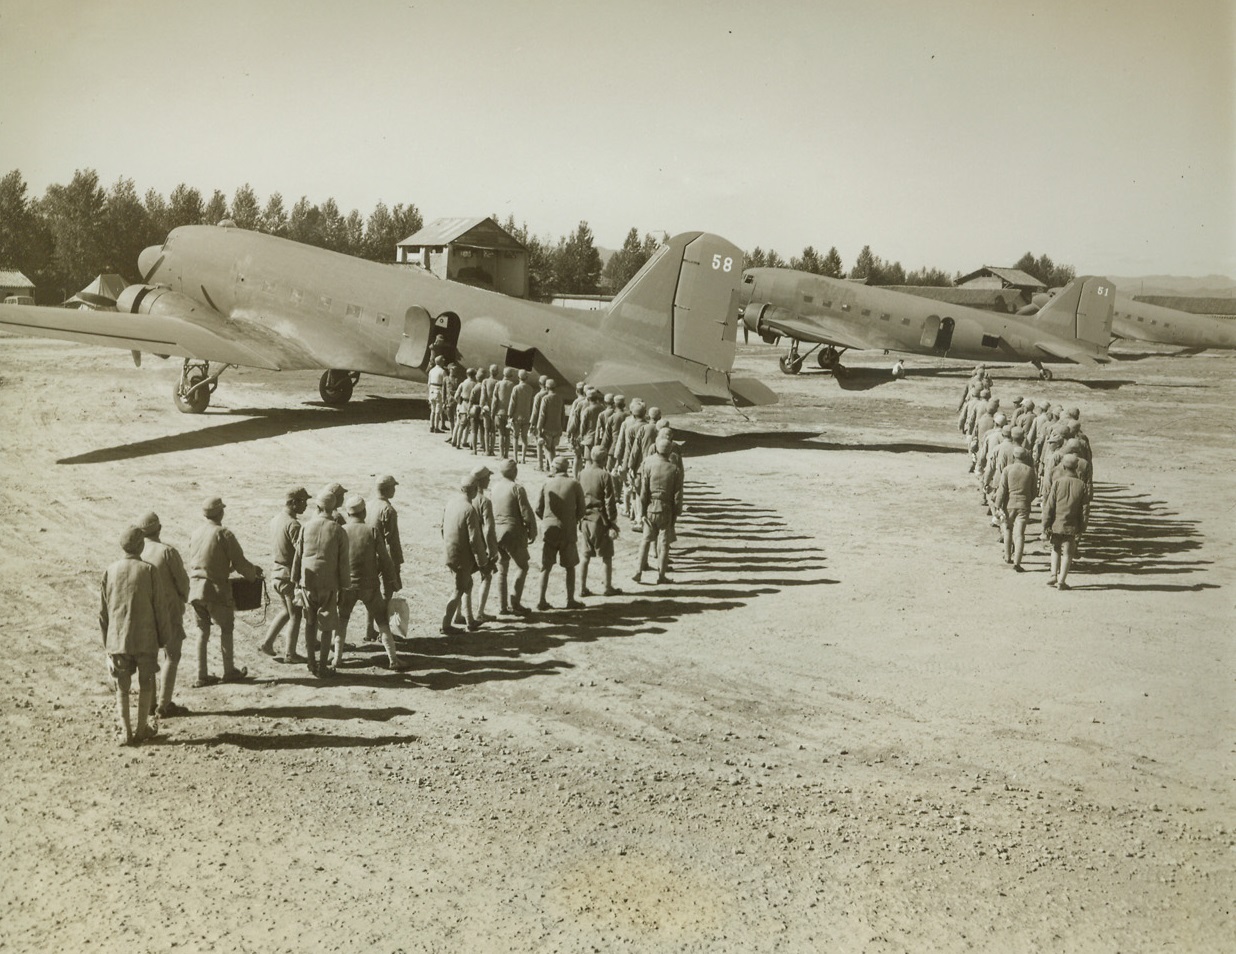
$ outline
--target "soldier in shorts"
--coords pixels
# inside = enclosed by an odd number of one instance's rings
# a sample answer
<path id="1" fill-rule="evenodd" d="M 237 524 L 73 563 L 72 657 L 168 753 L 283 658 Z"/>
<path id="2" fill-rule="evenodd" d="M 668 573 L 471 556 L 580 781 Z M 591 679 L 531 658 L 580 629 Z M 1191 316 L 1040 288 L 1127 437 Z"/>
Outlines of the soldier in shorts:
<path id="1" fill-rule="evenodd" d="M 579 562 L 577 541 L 579 520 L 584 516 L 585 506 L 583 490 L 578 480 L 568 476 L 569 462 L 566 457 L 558 457 L 553 462 L 554 473 L 542 486 L 535 510 L 537 516 L 542 519 L 542 553 L 539 610 L 544 611 L 552 608 L 546 598 L 549 574 L 556 561 L 565 569 L 566 578 L 567 609 L 584 609 L 584 604 L 575 600 L 575 568 Z"/>
<path id="2" fill-rule="evenodd" d="M 641 573 L 647 563 L 650 550 L 659 544 L 658 584 L 672 582 L 667 575 L 670 553 L 668 538 L 678 514 L 682 496 L 682 471 L 670 461 L 672 439 L 667 431 L 656 438 L 653 452 L 642 463 L 640 475 L 640 495 L 643 512 L 644 535 L 641 544 L 638 568 L 632 579 L 637 583 L 641 582 Z"/>
<path id="3" fill-rule="evenodd" d="M 161 523 L 156 513 L 150 512 L 137 524 L 147 537 L 141 555 L 144 561 L 154 566 L 162 582 L 162 589 L 165 596 L 169 628 L 163 647 L 162 681 L 157 713 L 162 718 L 187 714 L 187 708 L 173 702 L 172 698 L 184 639 L 183 617 L 189 593 L 189 582 L 182 558 L 177 550 L 160 540 Z"/>
<path id="4" fill-rule="evenodd" d="M 334 662 L 336 669 L 341 665 L 348 624 L 353 609 L 359 603 L 365 607 L 381 637 L 387 656 L 387 666 L 394 671 L 404 671 L 407 667 L 399 661 L 393 635 L 390 631 L 388 605 L 382 591 L 395 592 L 402 586 L 398 570 L 391 557 L 383 537 L 376 528 L 366 523 L 366 503 L 359 494 L 350 494 L 345 501 L 347 521 L 342 529 L 347 539 L 348 585 L 341 590 L 339 600 L 339 627 Z"/>
<path id="5" fill-rule="evenodd" d="M 298 517 L 306 511 L 309 495 L 302 486 L 287 490 L 284 509 L 271 520 L 273 562 L 270 582 L 281 604 L 268 629 L 266 638 L 259 648 L 264 654 L 275 656 L 275 641 L 285 625 L 290 624 L 283 655 L 276 658 L 287 664 L 304 660 L 295 653 L 302 620 L 302 610 L 295 602 L 291 575 L 296 545 L 302 529 Z"/>
<path id="6" fill-rule="evenodd" d="M 497 469 L 498 479 L 492 483 L 490 496 L 493 509 L 498 548 L 501 613 L 506 614 L 526 615 L 529 611 L 522 605 L 521 600 L 529 566 L 529 545 L 537 536 L 536 518 L 525 488 L 516 482 L 517 468 L 515 461 L 506 458 L 499 462 Z M 509 565 L 514 562 L 518 570 L 510 602 L 508 604 L 508 579 Z"/>
<path id="7" fill-rule="evenodd" d="M 308 669 L 316 677 L 329 677 L 332 673 L 327 665 L 332 635 L 338 627 L 338 606 L 340 594 L 350 583 L 346 536 L 343 529 L 330 515 L 334 505 L 334 493 L 325 490 L 317 499 L 317 514 L 304 525 L 297 542 L 292 572 L 297 599 L 303 607 Z"/>
<path id="8" fill-rule="evenodd" d="M 442 621 L 442 633 L 449 635 L 458 632 L 453 623 L 457 612 L 463 607 L 468 631 L 476 631 L 482 624 L 474 618 L 472 603 L 473 575 L 482 567 L 489 565 L 490 561 L 482 531 L 480 518 L 472 503 L 479 490 L 475 479 L 470 474 L 460 481 L 459 492 L 451 497 L 444 510 L 442 530 L 447 568 L 454 574 L 454 594 L 448 602 Z"/>
<path id="9" fill-rule="evenodd" d="M 613 538 L 617 531 L 617 497 L 612 478 L 604 466 L 608 456 L 607 450 L 597 444 L 592 451 L 592 460 L 580 474 L 579 481 L 584 492 L 585 506 L 583 525 L 585 546 L 580 577 L 580 595 L 584 597 L 593 595 L 586 586 L 591 557 L 597 556 L 601 558 L 604 568 L 604 596 L 618 595 L 622 592 L 612 585 Z"/>
<path id="10" fill-rule="evenodd" d="M 154 737 L 158 730 L 148 724 L 148 716 L 154 704 L 159 648 L 165 644 L 171 625 L 167 615 L 168 602 L 158 570 L 139 558 L 147 538 L 141 529 L 130 526 L 121 534 L 120 543 L 125 555 L 106 569 L 101 584 L 99 621 L 108 672 L 116 689 L 118 712 L 122 728 L 121 745 L 130 745 Z M 129 701 L 133 673 L 138 674 L 139 686 L 137 728 L 132 728 Z"/>
<path id="11" fill-rule="evenodd" d="M 428 375 L 428 393 L 430 417 L 430 433 L 438 433 L 446 430 L 445 394 L 448 378 L 445 357 L 439 356 L 433 360 Z"/>
<path id="12" fill-rule="evenodd" d="M 518 374 L 519 383 L 512 389 L 507 409 L 512 439 L 512 456 L 521 463 L 526 463 L 527 457 L 528 426 L 531 420 L 532 403 L 536 390 L 529 382 L 529 372 L 521 369 Z"/>
<path id="13" fill-rule="evenodd" d="M 492 402 L 492 410 L 494 421 L 494 426 L 498 439 L 498 453 L 501 458 L 510 457 L 509 401 L 515 386 L 516 371 L 512 368 L 506 368 L 493 393 Z"/>

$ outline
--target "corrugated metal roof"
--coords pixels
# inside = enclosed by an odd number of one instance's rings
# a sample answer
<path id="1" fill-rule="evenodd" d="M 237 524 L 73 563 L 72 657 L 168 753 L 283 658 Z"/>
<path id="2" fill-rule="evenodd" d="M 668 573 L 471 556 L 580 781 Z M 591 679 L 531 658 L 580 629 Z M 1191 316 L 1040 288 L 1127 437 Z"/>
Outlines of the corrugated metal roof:
<path id="1" fill-rule="evenodd" d="M 16 287 L 21 286 L 33 288 L 35 284 L 22 273 L 17 270 L 0 270 L 0 285 L 8 287 Z"/>
<path id="2" fill-rule="evenodd" d="M 436 219 L 398 244 L 402 246 L 407 245 L 447 245 L 488 219 L 487 215 L 480 217 L 449 217 Z"/>

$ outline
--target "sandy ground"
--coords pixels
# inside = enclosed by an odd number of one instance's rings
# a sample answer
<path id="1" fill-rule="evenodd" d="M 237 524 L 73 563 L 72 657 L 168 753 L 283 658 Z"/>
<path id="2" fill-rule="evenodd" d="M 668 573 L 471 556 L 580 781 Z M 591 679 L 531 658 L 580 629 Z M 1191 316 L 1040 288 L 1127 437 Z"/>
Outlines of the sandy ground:
<path id="1" fill-rule="evenodd" d="M 1099 496 L 1070 594 L 1047 589 L 1043 545 L 1034 544 L 1022 576 L 1006 567 L 967 470 L 953 412 L 968 369 L 951 362 L 911 359 L 907 381 L 889 382 L 885 356 L 849 356 L 848 388 L 819 372 L 780 376 L 774 348 L 742 346 L 739 370 L 763 376 L 784 400 L 743 417 L 728 407 L 683 419 L 689 497 L 672 586 L 632 585 L 636 535 L 622 536 L 616 566 L 627 594 L 448 639 L 436 633 L 450 578 L 441 564 L 440 517 L 446 494 L 474 459 L 428 435 L 423 390 L 366 378 L 345 410 L 316 405 L 316 376 L 229 371 L 206 416 L 180 416 L 171 407 L 173 364 L 59 343 L 0 339 L 0 614 L 10 663 L 0 675 L 2 806 L 0 817 L 0 949 L 15 951 L 732 951 L 777 950 L 1230 951 L 1236 862 L 1234 776 L 1235 356 L 1143 357 L 1043 385 L 1026 366 L 997 371 L 997 391 L 1078 404 L 1095 449 Z M 220 494 L 247 554 L 268 563 L 267 526 L 289 481 L 315 489 L 333 478 L 364 492 L 386 471 L 397 475 L 413 623 L 404 676 L 378 669 L 376 647 L 352 653 L 343 676 L 325 687 L 258 654 L 262 612 L 240 614 L 237 656 L 256 678 L 247 685 L 191 689 L 192 665 L 177 694 L 193 714 L 165 722 L 157 744 L 117 749 L 96 621 L 98 580 L 122 527 L 153 506 L 163 518 L 165 540 L 184 549 L 205 495 Z M 534 493 L 542 477 L 529 467 L 521 476 Z M 556 573 L 550 602 L 565 599 Z"/>

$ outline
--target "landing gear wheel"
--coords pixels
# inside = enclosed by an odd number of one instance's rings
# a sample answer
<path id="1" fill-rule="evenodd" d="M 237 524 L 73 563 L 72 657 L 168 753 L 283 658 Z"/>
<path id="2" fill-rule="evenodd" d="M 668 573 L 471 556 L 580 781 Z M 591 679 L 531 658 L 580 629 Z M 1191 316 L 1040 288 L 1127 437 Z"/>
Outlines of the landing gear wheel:
<path id="1" fill-rule="evenodd" d="M 827 349 L 821 349 L 817 354 L 817 361 L 818 365 L 821 369 L 828 370 L 834 367 L 837 362 L 837 357 L 835 353 Z"/>
<path id="2" fill-rule="evenodd" d="M 1045 367 L 1040 369 L 1039 375 L 1042 381 L 1051 381 L 1053 378 L 1053 372 L 1048 368 Z"/>
<path id="3" fill-rule="evenodd" d="M 209 405 L 210 397 L 210 387 L 203 387 L 192 390 L 195 386 L 207 378 L 207 373 L 200 369 L 195 369 L 174 384 L 173 395 L 175 405 L 180 412 L 190 414 L 199 414 L 204 412 Z"/>
<path id="4" fill-rule="evenodd" d="M 353 395 L 354 381 L 348 372 L 329 370 L 322 374 L 319 383 L 319 391 L 322 401 L 329 406 L 336 407 L 346 405 Z"/>
<path id="5" fill-rule="evenodd" d="M 779 359 L 779 366 L 782 373 L 789 375 L 795 375 L 799 374 L 802 368 L 803 361 L 801 357 L 795 356 L 781 356 Z"/>

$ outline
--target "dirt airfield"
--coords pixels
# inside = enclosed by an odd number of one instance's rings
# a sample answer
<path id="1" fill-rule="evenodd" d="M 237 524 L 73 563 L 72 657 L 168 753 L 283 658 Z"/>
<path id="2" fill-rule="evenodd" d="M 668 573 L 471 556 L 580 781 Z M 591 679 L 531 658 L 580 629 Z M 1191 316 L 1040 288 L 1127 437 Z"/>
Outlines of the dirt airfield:
<path id="1" fill-rule="evenodd" d="M 1234 633 L 1236 355 L 1131 356 L 1100 370 L 1064 368 L 1046 385 L 1025 365 L 998 369 L 995 393 L 1076 404 L 1094 447 L 1098 495 L 1071 593 L 1047 588 L 1045 547 L 1035 542 L 1020 576 L 1002 563 L 954 426 L 967 365 L 912 357 L 907 380 L 892 383 L 882 354 L 847 355 L 846 387 L 813 369 L 785 378 L 770 346 L 740 346 L 739 373 L 761 375 L 782 403 L 740 414 L 730 407 L 673 418 L 686 445 L 687 501 L 671 586 L 632 584 L 637 535 L 625 529 L 615 564 L 624 595 L 448 638 L 437 633 L 450 579 L 441 564 L 440 515 L 448 492 L 476 460 L 427 433 L 424 388 L 365 378 L 347 409 L 318 406 L 315 375 L 227 371 L 208 414 L 182 417 L 170 406 L 176 363 L 60 343 L 0 339 L 0 610 L 10 663 L 1 676 L 0 950 L 11 951 L 1174 951 L 1231 951 L 1236 877 Z M 269 564 L 268 525 L 288 484 L 338 481 L 367 495 L 382 472 L 396 474 L 413 627 L 402 648 L 410 673 L 386 673 L 376 644 L 350 653 L 340 678 L 325 686 L 258 653 L 262 612 L 238 614 L 237 655 L 253 681 L 193 690 L 192 627 L 176 696 L 192 715 L 165 721 L 157 743 L 119 749 L 97 626 L 98 581 L 124 525 L 155 508 L 167 541 L 185 550 L 203 497 L 219 494 L 248 557 Z M 520 475 L 534 495 L 542 477 L 529 465 Z M 565 602 L 558 570 L 549 601 Z"/>

